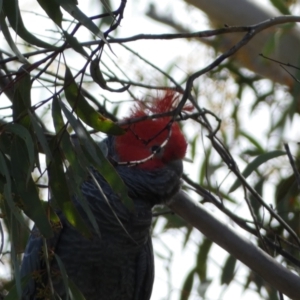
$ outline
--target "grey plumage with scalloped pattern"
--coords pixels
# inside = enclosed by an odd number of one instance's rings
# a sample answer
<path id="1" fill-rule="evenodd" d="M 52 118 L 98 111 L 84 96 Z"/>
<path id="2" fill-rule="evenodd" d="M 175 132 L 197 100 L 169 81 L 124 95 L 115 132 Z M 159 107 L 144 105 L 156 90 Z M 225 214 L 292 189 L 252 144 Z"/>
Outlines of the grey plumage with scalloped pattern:
<path id="1" fill-rule="evenodd" d="M 111 206 L 109 206 L 91 176 L 83 183 L 81 189 L 95 217 L 100 230 L 101 236 L 97 235 L 90 225 L 93 234 L 91 239 L 85 238 L 70 225 L 62 214 L 58 212 L 63 227 L 57 232 L 53 238 L 47 241 L 48 248 L 52 249 L 59 257 L 63 263 L 69 278 L 80 290 L 87 300 L 150 300 L 154 276 L 154 266 L 152 244 L 150 233 L 152 218 L 151 210 L 154 205 L 162 203 L 172 197 L 180 189 L 180 179 L 182 172 L 182 160 L 176 160 L 159 169 L 153 170 L 146 170 L 136 167 L 116 166 L 117 171 L 127 186 L 135 207 L 135 213 L 129 212 L 120 199 L 97 171 L 92 170 L 93 174 L 103 191 Z M 49 291 L 49 281 L 46 275 L 42 276 L 41 282 L 37 282 L 31 274 L 46 274 L 45 265 L 41 254 L 43 241 L 35 227 L 26 248 L 21 270 L 22 277 L 29 274 L 30 279 L 23 291 L 22 299 L 43 299 L 47 298 L 41 291 Z M 50 261 L 51 272 L 58 275 L 52 277 L 53 288 L 56 294 L 63 299 L 67 297 L 64 283 L 60 275 L 58 266 L 54 259 Z M 104 141 L 108 150 L 108 155 L 118 160 L 114 150 L 114 138 L 110 137 Z M 86 222 L 89 223 L 88 218 L 74 195 L 74 202 Z M 124 228 L 120 224 L 115 215 L 116 213 Z"/>

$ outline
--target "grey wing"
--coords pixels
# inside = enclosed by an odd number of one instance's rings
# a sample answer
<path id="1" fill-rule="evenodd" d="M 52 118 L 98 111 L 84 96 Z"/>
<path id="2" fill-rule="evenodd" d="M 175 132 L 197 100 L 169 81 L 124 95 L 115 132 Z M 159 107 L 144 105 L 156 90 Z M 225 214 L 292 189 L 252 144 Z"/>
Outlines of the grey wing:
<path id="1" fill-rule="evenodd" d="M 136 275 L 136 284 L 135 295 L 134 300 L 148 300 L 151 298 L 152 290 L 154 279 L 154 259 L 152 243 L 151 237 L 150 235 L 146 244 L 145 244 L 140 253 L 137 264 Z"/>

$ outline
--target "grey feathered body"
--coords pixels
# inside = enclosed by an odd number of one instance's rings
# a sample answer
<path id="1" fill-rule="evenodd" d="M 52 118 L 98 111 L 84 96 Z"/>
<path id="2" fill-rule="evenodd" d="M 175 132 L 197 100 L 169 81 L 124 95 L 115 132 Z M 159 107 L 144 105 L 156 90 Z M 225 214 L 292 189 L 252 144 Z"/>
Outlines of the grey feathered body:
<path id="1" fill-rule="evenodd" d="M 116 166 L 116 169 L 128 188 L 130 196 L 134 202 L 135 210 L 132 214 L 122 203 L 120 197 L 114 193 L 109 185 L 97 171 L 92 171 L 110 204 L 109 206 L 92 178 L 88 178 L 82 185 L 82 192 L 87 200 L 99 226 L 101 237 L 91 229 L 93 234 L 91 239 L 85 238 L 68 223 L 63 215 L 58 212 L 63 228 L 51 239 L 47 241 L 48 247 L 56 253 L 63 263 L 68 276 L 81 291 L 87 300 L 150 300 L 154 276 L 154 266 L 152 246 L 150 231 L 152 216 L 151 210 L 154 205 L 162 203 L 174 195 L 179 189 L 182 170 L 182 163 L 177 162 L 162 169 L 150 171 L 143 170 L 137 167 Z M 36 228 L 32 234 L 26 248 L 21 270 L 22 276 L 44 269 L 46 264 L 41 260 L 42 240 Z M 45 275 L 41 284 L 31 279 L 23 291 L 22 299 L 38 299 L 38 290 L 44 285 L 48 286 L 49 282 Z M 59 274 L 52 278 L 54 290 L 62 299 L 66 298 L 66 293 L 63 281 L 60 275 L 57 263 L 52 259 L 50 265 L 52 274 Z M 74 195 L 74 202 L 85 221 L 89 223 L 87 216 Z M 116 159 L 112 146 L 114 140 L 111 138 L 106 141 L 109 150 L 108 154 Z M 119 222 L 114 213 L 118 216 Z"/>

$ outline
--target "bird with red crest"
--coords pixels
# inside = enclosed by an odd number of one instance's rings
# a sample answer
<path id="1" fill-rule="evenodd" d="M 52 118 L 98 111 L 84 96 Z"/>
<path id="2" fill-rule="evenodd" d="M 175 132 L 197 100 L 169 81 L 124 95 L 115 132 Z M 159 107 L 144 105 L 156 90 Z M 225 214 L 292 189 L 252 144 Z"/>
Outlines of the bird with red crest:
<path id="1" fill-rule="evenodd" d="M 179 191 L 183 169 L 182 160 L 186 154 L 187 143 L 172 112 L 176 109 L 178 98 L 173 91 L 168 91 L 161 97 L 157 97 L 150 105 L 140 102 L 133 108 L 130 116 L 124 120 L 125 135 L 117 136 L 109 136 L 102 142 L 107 149 L 106 154 L 127 187 L 129 196 L 133 201 L 135 209 L 130 212 L 122 202 L 122 196 L 114 192 L 111 187 L 98 171 L 91 167 L 92 177 L 86 178 L 81 187 L 81 192 L 86 199 L 95 217 L 102 236 L 96 234 L 76 195 L 73 196 L 73 201 L 82 217 L 91 228 L 92 238 L 88 239 L 84 237 L 68 222 L 61 212 L 57 212 L 62 225 L 61 230 L 51 239 L 47 240 L 47 244 L 63 264 L 69 281 L 75 285 L 87 300 L 150 300 L 154 278 L 154 261 L 150 231 L 152 219 L 152 209 L 154 205 L 165 203 Z M 23 290 L 22 299 L 48 299 L 52 293 L 65 300 L 69 292 L 66 286 L 58 264 L 53 260 L 47 263 L 41 254 L 43 247 L 43 240 L 35 226 L 26 248 L 22 264 L 21 275 L 27 278 L 27 283 Z M 192 107 L 185 107 L 187 111 Z"/>
<path id="2" fill-rule="evenodd" d="M 172 115 L 164 116 L 157 116 L 173 112 L 178 103 L 178 98 L 173 91 L 169 90 L 162 97 L 154 99 L 149 107 L 143 102 L 139 102 L 132 111 L 128 120 L 139 119 L 141 120 L 124 127 L 127 133 L 115 139 L 115 146 L 121 162 L 130 162 L 139 161 L 140 167 L 149 170 L 162 167 L 169 162 L 177 160 L 182 160 L 186 152 L 187 144 L 178 124 L 172 117 Z M 183 110 L 191 110 L 192 106 L 185 106 Z M 153 114 L 158 117 L 153 118 Z"/>

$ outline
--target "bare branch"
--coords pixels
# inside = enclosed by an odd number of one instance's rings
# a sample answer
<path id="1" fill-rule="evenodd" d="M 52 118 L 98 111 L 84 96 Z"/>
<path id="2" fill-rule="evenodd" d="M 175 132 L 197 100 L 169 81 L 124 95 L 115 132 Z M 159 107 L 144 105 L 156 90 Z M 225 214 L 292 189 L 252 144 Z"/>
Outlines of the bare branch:
<path id="1" fill-rule="evenodd" d="M 300 291 L 300 278 L 296 275 L 280 264 L 274 259 L 246 239 L 235 232 L 228 226 L 216 219 L 201 205 L 192 201 L 188 195 L 182 191 L 176 194 L 168 205 L 172 210 L 210 239 L 242 262 L 268 282 L 278 290 L 292 299 L 299 299 Z"/>

